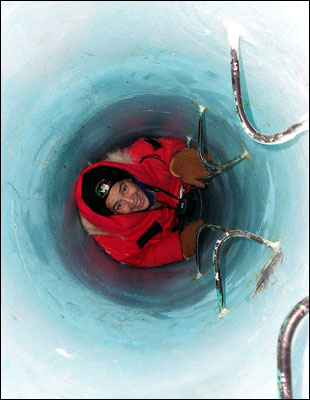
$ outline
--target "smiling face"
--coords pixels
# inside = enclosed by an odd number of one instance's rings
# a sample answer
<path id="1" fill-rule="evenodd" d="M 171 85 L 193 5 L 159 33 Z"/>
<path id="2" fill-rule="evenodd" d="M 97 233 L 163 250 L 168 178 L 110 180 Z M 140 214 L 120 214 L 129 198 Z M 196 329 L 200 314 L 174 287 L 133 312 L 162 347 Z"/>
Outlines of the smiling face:
<path id="1" fill-rule="evenodd" d="M 114 184 L 111 189 L 108 195 L 106 202 L 106 207 L 114 213 L 119 214 L 128 214 L 133 212 L 142 211 L 148 208 L 150 204 L 148 197 L 145 194 L 140 188 L 139 186 L 130 180 L 123 180 Z"/>

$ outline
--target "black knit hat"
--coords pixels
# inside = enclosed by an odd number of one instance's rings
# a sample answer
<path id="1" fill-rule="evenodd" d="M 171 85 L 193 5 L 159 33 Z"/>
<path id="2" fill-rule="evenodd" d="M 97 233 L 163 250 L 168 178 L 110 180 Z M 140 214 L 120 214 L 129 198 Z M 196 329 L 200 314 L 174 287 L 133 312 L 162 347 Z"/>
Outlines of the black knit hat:
<path id="1" fill-rule="evenodd" d="M 106 200 L 111 189 L 114 184 L 119 181 L 126 179 L 131 179 L 131 175 L 126 171 L 122 169 L 117 168 L 108 166 L 100 166 L 95 168 L 91 169 L 85 173 L 83 177 L 82 188 L 82 197 L 85 202 L 92 210 L 98 214 L 106 216 L 114 214 L 106 207 Z"/>

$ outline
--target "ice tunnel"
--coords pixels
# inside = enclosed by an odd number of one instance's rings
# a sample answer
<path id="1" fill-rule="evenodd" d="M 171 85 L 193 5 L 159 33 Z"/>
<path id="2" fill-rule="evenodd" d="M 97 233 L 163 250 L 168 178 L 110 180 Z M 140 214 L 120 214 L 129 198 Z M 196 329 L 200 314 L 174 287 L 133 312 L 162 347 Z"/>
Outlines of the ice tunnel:
<path id="1" fill-rule="evenodd" d="M 308 46 L 309 2 L 126 2 L 93 1 L 87 2 L 2 2 L 2 360 L 2 397 L 18 399 L 57 398 L 95 399 L 138 398 L 196 399 L 203 398 L 277 398 L 277 341 L 281 325 L 292 308 L 309 293 L 308 224 L 308 133 L 304 132 L 287 143 L 271 146 L 256 143 L 244 131 L 236 115 L 231 81 L 229 29 L 233 24 L 242 30 L 239 45 L 242 93 L 245 110 L 252 125 L 265 134 L 273 134 L 297 122 L 308 110 Z M 150 269 L 140 269 L 119 264 L 106 255 L 82 229 L 74 200 L 75 185 L 80 171 L 103 156 L 108 149 L 126 145 L 141 135 L 192 137 L 197 144 L 198 104 L 206 107 L 204 144 L 217 162 L 226 161 L 238 155 L 246 148 L 250 156 L 209 183 L 207 207 L 208 221 L 236 229 L 247 230 L 272 241 L 280 241 L 284 259 L 275 266 L 259 291 L 254 293 L 262 270 L 272 253 L 269 248 L 238 238 L 223 248 L 221 259 L 224 293 L 230 313 L 219 320 L 211 255 L 219 234 L 214 231 L 204 234 L 202 240 L 202 278 L 195 282 L 195 256 L 187 261 Z M 308 398 L 308 316 L 298 325 L 292 345 L 292 381 L 294 398 Z"/>

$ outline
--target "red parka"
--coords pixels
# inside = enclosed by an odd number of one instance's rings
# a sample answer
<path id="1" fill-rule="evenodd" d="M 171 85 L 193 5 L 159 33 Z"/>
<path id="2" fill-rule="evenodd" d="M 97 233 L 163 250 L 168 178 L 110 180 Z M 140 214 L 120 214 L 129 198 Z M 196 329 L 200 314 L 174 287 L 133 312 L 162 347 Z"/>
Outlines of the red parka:
<path id="1" fill-rule="evenodd" d="M 179 235 L 177 228 L 178 219 L 175 215 L 175 210 L 180 200 L 160 191 L 157 194 L 157 200 L 163 204 L 169 204 L 172 208 L 166 208 L 150 210 L 121 215 L 101 216 L 90 209 L 85 203 L 81 195 L 82 191 L 82 181 L 84 173 L 91 169 L 101 165 L 111 166 L 126 170 L 144 184 L 154 186 L 170 193 L 176 197 L 181 197 L 190 191 L 190 185 L 183 183 L 181 179 L 173 176 L 170 172 L 170 163 L 174 154 L 186 147 L 185 141 L 172 138 L 159 138 L 155 139 L 141 138 L 121 152 L 127 162 L 118 162 L 104 161 L 93 164 L 82 172 L 77 182 L 76 195 L 76 202 L 81 215 L 93 225 L 106 233 L 92 236 L 98 243 L 111 257 L 120 262 L 139 267 L 147 267 L 158 266 L 178 261 L 183 259 Z"/>

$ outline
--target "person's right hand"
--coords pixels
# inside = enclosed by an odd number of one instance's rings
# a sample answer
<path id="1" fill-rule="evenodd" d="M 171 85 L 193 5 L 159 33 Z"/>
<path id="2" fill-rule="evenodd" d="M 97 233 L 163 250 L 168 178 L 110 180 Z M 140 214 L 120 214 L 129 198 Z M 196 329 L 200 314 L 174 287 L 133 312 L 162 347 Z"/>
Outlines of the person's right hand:
<path id="1" fill-rule="evenodd" d="M 198 228 L 204 223 L 202 219 L 193 222 L 184 228 L 184 229 L 180 234 L 180 239 L 182 251 L 184 259 L 186 259 L 193 255 L 195 251 L 196 247 L 196 236 Z"/>
<path id="2" fill-rule="evenodd" d="M 186 148 L 176 153 L 172 159 L 170 166 L 170 171 L 174 176 L 179 177 L 186 183 L 203 188 L 205 187 L 205 184 L 199 179 L 208 177 L 211 173 L 207 170 L 204 165 L 199 158 L 198 154 L 196 149 L 192 148 Z M 211 155 L 204 153 L 204 157 L 209 161 L 211 161 Z"/>

